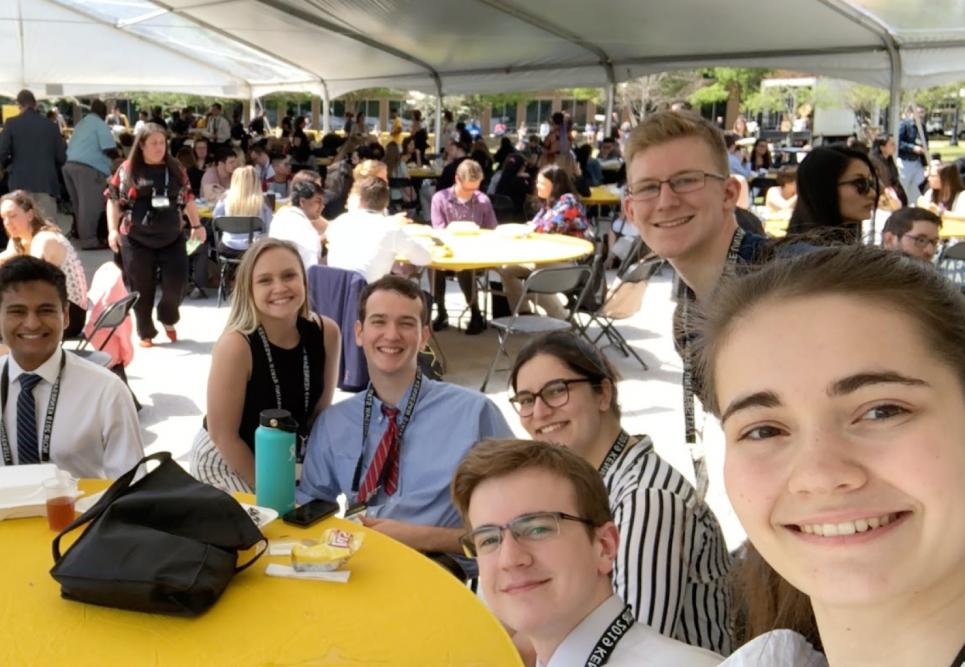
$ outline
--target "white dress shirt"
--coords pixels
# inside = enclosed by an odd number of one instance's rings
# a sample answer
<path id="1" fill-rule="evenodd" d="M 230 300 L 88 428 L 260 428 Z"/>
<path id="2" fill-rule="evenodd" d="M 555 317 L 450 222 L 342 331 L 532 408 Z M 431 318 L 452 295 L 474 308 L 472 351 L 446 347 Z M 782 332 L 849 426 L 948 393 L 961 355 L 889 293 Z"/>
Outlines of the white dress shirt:
<path id="1" fill-rule="evenodd" d="M 712 652 L 665 637 L 646 625 L 636 623 L 624 632 L 606 664 L 610 667 L 666 667 L 670 665 L 684 667 L 709 667 L 719 665 L 723 658 Z M 607 631 L 612 621 L 620 615 L 625 603 L 614 595 L 601 604 L 573 629 L 553 653 L 548 663 L 537 660 L 537 667 L 583 667 L 601 638 Z"/>
<path id="2" fill-rule="evenodd" d="M 370 284 L 389 273 L 397 257 L 402 256 L 413 265 L 422 266 L 430 263 L 431 255 L 428 249 L 405 233 L 397 219 L 385 217 L 382 213 L 366 210 L 357 210 L 347 212 L 338 217 L 326 230 L 326 238 L 329 248 L 327 262 L 329 266 L 363 273 Z"/>
<path id="3" fill-rule="evenodd" d="M 814 649 L 804 637 L 793 631 L 786 629 L 779 629 L 762 634 L 742 646 L 721 663 L 721 667 L 829 667 L 826 657 Z"/>
<path id="4" fill-rule="evenodd" d="M 42 447 L 43 428 L 52 387 L 58 376 L 61 355 L 67 354 L 50 439 L 50 461 L 77 478 L 101 478 L 116 479 L 140 461 L 144 454 L 140 428 L 135 407 L 129 390 L 118 377 L 108 370 L 70 353 L 59 349 L 33 372 L 43 378 L 33 389 L 36 405 L 37 435 L 38 447 Z M 0 358 L 0 367 L 7 364 L 9 376 L 8 398 L 3 414 L 13 461 L 18 461 L 17 428 L 17 403 L 21 386 L 18 378 L 25 372 L 10 354 Z"/>
<path id="5" fill-rule="evenodd" d="M 269 232 L 270 237 L 293 242 L 297 248 L 306 271 L 311 266 L 318 264 L 321 251 L 321 237 L 315 228 L 300 207 L 292 205 L 283 208 L 275 213 Z"/>

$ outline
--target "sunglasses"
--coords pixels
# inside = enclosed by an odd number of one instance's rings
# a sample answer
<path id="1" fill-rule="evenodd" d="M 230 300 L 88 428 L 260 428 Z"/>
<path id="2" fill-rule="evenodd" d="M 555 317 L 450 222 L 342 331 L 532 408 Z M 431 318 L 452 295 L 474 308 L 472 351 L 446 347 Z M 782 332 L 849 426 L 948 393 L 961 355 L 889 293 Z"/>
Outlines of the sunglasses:
<path id="1" fill-rule="evenodd" d="M 863 196 L 866 195 L 873 190 L 877 190 L 877 181 L 870 177 L 859 177 L 851 180 L 838 182 L 838 186 L 849 185 L 853 186 L 858 194 Z"/>

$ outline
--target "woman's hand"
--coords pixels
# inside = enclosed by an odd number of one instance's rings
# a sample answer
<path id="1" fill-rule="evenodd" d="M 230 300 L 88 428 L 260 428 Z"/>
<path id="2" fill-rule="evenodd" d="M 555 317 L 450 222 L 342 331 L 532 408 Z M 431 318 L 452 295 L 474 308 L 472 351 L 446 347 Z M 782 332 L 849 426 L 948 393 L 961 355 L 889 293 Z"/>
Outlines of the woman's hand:
<path id="1" fill-rule="evenodd" d="M 116 253 L 120 252 L 120 248 L 121 236 L 119 230 L 110 230 L 108 236 L 108 244 L 111 250 Z"/>
<path id="2" fill-rule="evenodd" d="M 206 231 L 204 227 L 200 225 L 196 227 L 192 227 L 189 238 L 194 241 L 196 241 L 200 244 L 206 240 Z"/>

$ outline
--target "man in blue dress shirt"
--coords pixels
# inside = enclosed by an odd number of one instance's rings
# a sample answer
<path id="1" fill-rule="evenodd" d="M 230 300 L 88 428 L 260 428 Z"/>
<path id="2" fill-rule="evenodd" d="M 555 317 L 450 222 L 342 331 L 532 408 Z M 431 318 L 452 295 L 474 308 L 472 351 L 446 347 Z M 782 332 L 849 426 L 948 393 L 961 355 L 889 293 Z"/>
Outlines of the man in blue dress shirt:
<path id="1" fill-rule="evenodd" d="M 429 338 L 427 305 L 419 287 L 407 279 L 390 275 L 368 285 L 360 297 L 359 318 L 355 326 L 356 341 L 365 353 L 371 383 L 368 390 L 327 408 L 317 419 L 312 430 L 297 499 L 300 504 L 314 498 L 333 500 L 344 491 L 350 504 L 361 501 L 368 505 L 364 524 L 423 552 L 459 553 L 462 523 L 448 493 L 453 473 L 467 451 L 479 440 L 511 436 L 507 422 L 493 403 L 479 392 L 426 378 L 418 371 L 417 355 Z"/>

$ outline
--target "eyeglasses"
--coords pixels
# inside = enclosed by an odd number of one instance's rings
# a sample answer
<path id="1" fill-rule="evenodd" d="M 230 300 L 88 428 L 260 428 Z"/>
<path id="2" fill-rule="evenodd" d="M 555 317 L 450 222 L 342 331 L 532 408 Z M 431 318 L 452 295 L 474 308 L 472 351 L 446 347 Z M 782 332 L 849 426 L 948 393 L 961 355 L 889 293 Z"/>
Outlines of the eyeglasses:
<path id="1" fill-rule="evenodd" d="M 937 239 L 922 235 L 918 235 L 904 234 L 901 238 L 911 239 L 916 247 L 920 249 L 923 249 L 930 245 L 936 248 L 940 241 Z"/>
<path id="2" fill-rule="evenodd" d="M 596 382 L 588 378 L 579 378 L 577 379 L 561 379 L 553 380 L 547 383 L 535 393 L 529 392 L 521 392 L 510 398 L 510 403 L 518 414 L 523 417 L 527 417 L 533 414 L 537 397 L 541 398 L 546 406 L 553 407 L 561 407 L 567 403 L 569 398 L 569 384 L 585 382 L 594 383 Z"/>
<path id="3" fill-rule="evenodd" d="M 695 170 L 678 173 L 665 180 L 653 179 L 644 180 L 632 185 L 628 195 L 632 199 L 638 201 L 650 200 L 659 197 L 663 184 L 668 184 L 671 190 L 676 194 L 684 194 L 700 190 L 705 186 L 707 177 L 723 181 L 727 178 L 721 175 L 702 171 Z"/>
<path id="4" fill-rule="evenodd" d="M 467 556 L 471 558 L 488 555 L 497 551 L 503 540 L 503 531 L 508 529 L 517 542 L 530 543 L 551 539 L 559 535 L 561 520 L 570 520 L 591 526 L 595 525 L 590 520 L 560 512 L 539 512 L 521 515 L 504 525 L 484 525 L 461 537 L 460 541 Z"/>
<path id="5" fill-rule="evenodd" d="M 862 196 L 866 195 L 877 187 L 877 181 L 870 177 L 859 177 L 851 180 L 838 182 L 838 186 L 849 185 L 853 186 L 858 194 Z"/>

